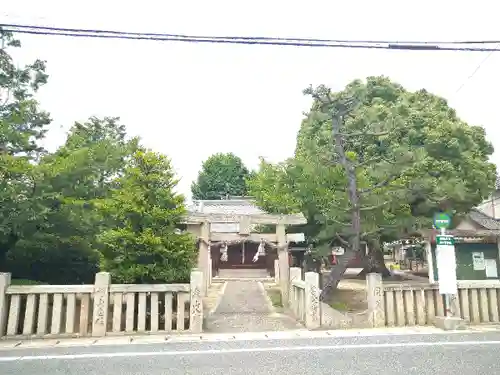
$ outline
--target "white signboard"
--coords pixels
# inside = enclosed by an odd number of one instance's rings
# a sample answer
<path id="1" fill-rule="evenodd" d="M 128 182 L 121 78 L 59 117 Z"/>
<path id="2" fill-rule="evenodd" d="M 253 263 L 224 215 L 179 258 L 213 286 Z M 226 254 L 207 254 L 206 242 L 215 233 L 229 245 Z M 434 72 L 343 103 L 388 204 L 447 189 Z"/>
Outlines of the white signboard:
<path id="1" fill-rule="evenodd" d="M 486 264 L 483 252 L 473 252 L 472 254 L 473 266 L 473 270 L 478 271 L 482 271 L 486 269 Z"/>
<path id="2" fill-rule="evenodd" d="M 296 242 L 296 243 L 305 241 L 305 234 L 303 233 L 291 233 L 286 235 L 287 242 Z"/>
<path id="3" fill-rule="evenodd" d="M 457 294 L 456 261 L 453 237 L 449 236 L 437 236 L 436 257 L 438 272 L 439 294 Z"/>
<path id="4" fill-rule="evenodd" d="M 238 233 L 240 228 L 239 223 L 211 223 L 210 226 L 210 231 L 216 233 Z"/>
<path id="5" fill-rule="evenodd" d="M 498 278 L 498 274 L 497 263 L 495 259 L 486 259 L 485 262 L 486 277 L 491 278 Z"/>
<path id="6" fill-rule="evenodd" d="M 333 247 L 332 250 L 332 255 L 339 256 L 343 255 L 345 253 L 345 249 L 342 247 Z"/>

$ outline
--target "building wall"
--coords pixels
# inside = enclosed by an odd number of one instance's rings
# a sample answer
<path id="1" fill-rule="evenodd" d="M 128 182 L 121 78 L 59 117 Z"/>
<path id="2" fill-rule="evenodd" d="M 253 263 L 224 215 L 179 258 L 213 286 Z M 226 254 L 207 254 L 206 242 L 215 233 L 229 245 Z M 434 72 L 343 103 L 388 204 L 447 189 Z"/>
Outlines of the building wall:
<path id="1" fill-rule="evenodd" d="M 487 215 L 492 217 L 496 219 L 500 219 L 500 190 L 498 190 L 494 192 L 494 193 L 490 198 L 479 205 L 478 204 L 477 209 Z"/>
<path id="2" fill-rule="evenodd" d="M 471 220 L 467 218 L 463 220 L 456 226 L 456 228 L 454 229 L 461 230 L 478 230 L 483 229 L 484 231 L 484 228 L 478 225 L 478 224 Z"/>

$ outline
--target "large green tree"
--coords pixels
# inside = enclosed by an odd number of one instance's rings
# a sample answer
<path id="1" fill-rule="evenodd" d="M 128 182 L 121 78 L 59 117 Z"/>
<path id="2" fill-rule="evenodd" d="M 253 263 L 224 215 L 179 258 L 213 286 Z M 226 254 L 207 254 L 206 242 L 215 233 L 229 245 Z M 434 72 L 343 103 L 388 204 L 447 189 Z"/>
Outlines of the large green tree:
<path id="1" fill-rule="evenodd" d="M 7 252 L 7 267 L 16 277 L 29 278 L 52 283 L 77 283 L 92 282 L 95 274 L 99 269 L 99 243 L 96 236 L 109 225 L 94 205 L 95 200 L 107 198 L 116 186 L 116 180 L 125 168 L 125 159 L 133 153 L 137 146 L 137 139 L 126 140 L 125 126 L 119 124 L 117 118 L 91 119 L 85 122 L 74 124 L 70 130 L 66 141 L 55 153 L 45 155 L 35 167 L 35 187 L 31 202 L 36 204 L 36 214 L 29 222 L 25 222 L 18 240 Z"/>
<path id="2" fill-rule="evenodd" d="M 381 242 L 403 236 L 423 227 L 430 228 L 433 212 L 444 210 L 458 216 L 467 212 L 491 193 L 495 180 L 495 166 L 488 160 L 493 151 L 482 127 L 467 125 L 443 99 L 423 90 L 412 92 L 384 77 L 369 77 L 366 81 L 356 80 L 340 92 L 332 93 L 324 87 L 308 90 L 308 94 L 313 94 L 313 103 L 303 122 L 298 135 L 295 156 L 280 167 L 263 165 L 255 180 L 250 185 L 250 193 L 265 207 L 281 206 L 275 211 L 287 211 L 299 207 L 310 220 L 307 230 L 308 238 L 317 245 L 317 249 L 327 249 L 335 242 L 346 243 L 353 234 L 351 224 L 353 205 L 348 186 L 350 180 L 334 142 L 336 135 L 340 140 L 347 160 L 353 168 L 361 215 L 361 237 L 370 244 L 372 249 L 379 249 Z M 347 115 L 339 116 L 333 103 L 349 101 L 353 104 Z M 336 117 L 340 121 L 337 135 L 332 126 Z M 270 187 L 259 191 L 256 186 Z M 285 178 L 287 183 L 277 183 Z M 274 192 L 271 186 L 277 186 Z"/>
<path id="3" fill-rule="evenodd" d="M 21 67 L 14 61 L 9 53 L 10 48 L 20 48 L 20 42 L 13 38 L 12 34 L 4 31 L 0 27 L 0 267 L 5 267 L 5 254 L 17 241 L 24 226 L 36 216 L 37 207 L 32 198 L 36 187 L 34 169 L 34 163 L 43 150 L 38 142 L 46 133 L 50 118 L 48 113 L 40 109 L 34 95 L 47 81 L 44 61 L 37 60 L 31 64 Z"/>
<path id="4" fill-rule="evenodd" d="M 2 40 L 0 52 L 0 271 L 12 272 L 14 279 L 27 279 L 56 284 L 91 283 L 99 269 L 112 271 L 115 280 L 126 282 L 179 282 L 187 280 L 196 255 L 193 239 L 187 234 L 178 233 L 175 228 L 184 214 L 183 198 L 171 191 L 176 182 L 168 158 L 141 149 L 138 139 L 128 137 L 124 127 L 117 118 L 107 117 L 100 119 L 92 117 L 88 121 L 75 123 L 70 129 L 65 143 L 52 154 L 39 147 L 50 122 L 49 115 L 40 109 L 35 98 L 36 90 L 47 81 L 44 62 L 38 61 L 21 69 L 6 51 L 21 46 L 11 35 L 0 31 Z"/>
<path id="5" fill-rule="evenodd" d="M 247 195 L 247 189 L 246 182 L 250 174 L 240 158 L 232 153 L 218 153 L 211 156 L 203 162 L 201 170 L 196 181 L 192 183 L 191 190 L 194 199 L 214 199 L 212 200 L 222 199 L 228 195 L 239 196 L 243 196 Z"/>
<path id="6" fill-rule="evenodd" d="M 110 272 L 114 282 L 137 283 L 156 283 L 187 282 L 192 268 L 196 262 L 197 251 L 193 237 L 189 233 L 181 232 L 176 227 L 183 222 L 185 215 L 184 197 L 174 192 L 177 182 L 169 159 L 160 154 L 140 149 L 128 160 L 124 173 L 118 180 L 118 188 L 113 190 L 110 198 L 103 200 L 99 206 L 103 213 L 115 223 L 100 235 L 102 258 L 102 269 Z"/>

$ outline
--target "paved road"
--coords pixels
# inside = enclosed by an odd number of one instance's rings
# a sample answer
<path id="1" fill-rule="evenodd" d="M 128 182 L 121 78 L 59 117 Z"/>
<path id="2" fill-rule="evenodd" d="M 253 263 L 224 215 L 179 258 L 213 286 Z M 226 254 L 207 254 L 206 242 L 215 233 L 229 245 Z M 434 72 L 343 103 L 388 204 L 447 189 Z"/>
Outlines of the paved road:
<path id="1" fill-rule="evenodd" d="M 5 375 L 103 375 L 181 375 L 189 374 L 204 375 L 215 374 L 234 375 L 238 374 L 253 375 L 320 375 L 324 374 L 361 375 L 401 375 L 433 375 L 440 374 L 485 375 L 500 374 L 500 332 L 480 333 L 424 335 L 404 335 L 353 337 L 317 338 L 247 341 L 195 342 L 133 345 L 121 346 L 76 347 L 41 349 L 16 349 L 0 352 L 0 374 Z"/>

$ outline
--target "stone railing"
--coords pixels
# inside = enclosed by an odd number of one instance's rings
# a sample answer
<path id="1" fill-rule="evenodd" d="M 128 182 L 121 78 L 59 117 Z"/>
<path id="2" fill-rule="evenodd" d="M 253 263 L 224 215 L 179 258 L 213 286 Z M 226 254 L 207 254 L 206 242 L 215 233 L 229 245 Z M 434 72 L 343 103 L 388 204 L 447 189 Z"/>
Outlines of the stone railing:
<path id="1" fill-rule="evenodd" d="M 373 313 L 377 316 L 376 326 L 390 326 L 421 325 L 434 324 L 435 316 L 445 316 L 445 308 L 443 296 L 439 292 L 437 285 L 386 284 L 381 282 L 371 290 L 366 291 L 371 294 L 376 306 L 377 311 Z M 497 280 L 487 281 L 458 282 L 458 294 L 452 299 L 450 308 L 454 315 L 474 324 L 483 323 L 500 323 L 500 294 L 500 284 Z"/>
<path id="2" fill-rule="evenodd" d="M 309 329 L 320 328 L 320 307 L 319 296 L 320 292 L 319 285 L 319 275 L 314 272 L 305 272 L 305 280 L 302 280 L 300 268 L 290 267 L 289 300 L 289 307 L 297 319 Z"/>
<path id="3" fill-rule="evenodd" d="M 445 316 L 444 298 L 439 292 L 437 285 L 407 282 L 403 283 L 383 282 L 380 274 L 367 274 L 365 291 L 367 302 L 367 310 L 355 312 L 344 312 L 336 310 L 327 304 L 319 301 L 318 275 L 313 272 L 306 273 L 303 281 L 300 268 L 290 268 L 289 307 L 297 319 L 305 324 L 306 328 L 349 328 L 392 327 L 424 325 L 434 325 L 437 317 Z M 458 282 L 458 294 L 452 298 L 450 309 L 453 315 L 473 324 L 488 323 L 500 323 L 500 282 L 496 280 L 488 281 Z"/>
<path id="4" fill-rule="evenodd" d="M 103 272 L 96 274 L 95 285 L 48 285 L 18 286 L 10 284 L 10 273 L 0 273 L 0 337 L 18 337 L 22 338 L 45 337 L 103 336 L 108 335 L 142 333 L 180 332 L 187 330 L 201 333 L 203 321 L 203 306 L 202 299 L 204 283 L 202 272 L 195 270 L 191 274 L 190 284 L 110 284 L 110 274 Z"/>

